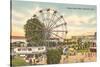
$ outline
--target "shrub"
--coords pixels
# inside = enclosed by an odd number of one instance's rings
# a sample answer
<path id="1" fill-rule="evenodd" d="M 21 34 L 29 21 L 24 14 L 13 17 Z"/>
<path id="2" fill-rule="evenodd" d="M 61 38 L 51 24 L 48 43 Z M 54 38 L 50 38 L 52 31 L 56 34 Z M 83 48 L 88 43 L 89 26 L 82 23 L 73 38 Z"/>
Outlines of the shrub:
<path id="1" fill-rule="evenodd" d="M 61 54 L 58 49 L 50 49 L 52 50 L 48 50 L 47 57 L 47 64 L 58 64 L 59 63 L 61 58 Z"/>

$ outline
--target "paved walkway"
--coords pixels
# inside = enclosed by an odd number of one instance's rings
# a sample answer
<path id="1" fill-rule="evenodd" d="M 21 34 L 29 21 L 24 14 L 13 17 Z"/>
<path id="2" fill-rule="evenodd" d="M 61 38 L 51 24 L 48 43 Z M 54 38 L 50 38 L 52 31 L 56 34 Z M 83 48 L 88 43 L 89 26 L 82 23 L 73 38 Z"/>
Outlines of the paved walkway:
<path id="1" fill-rule="evenodd" d="M 83 53 L 79 53 L 76 55 L 66 57 L 66 55 L 62 55 L 61 58 L 60 64 L 61 62 L 62 64 L 65 63 L 71 63 L 84 62 L 92 62 L 96 61 L 96 53 L 87 53 L 81 54 Z"/>

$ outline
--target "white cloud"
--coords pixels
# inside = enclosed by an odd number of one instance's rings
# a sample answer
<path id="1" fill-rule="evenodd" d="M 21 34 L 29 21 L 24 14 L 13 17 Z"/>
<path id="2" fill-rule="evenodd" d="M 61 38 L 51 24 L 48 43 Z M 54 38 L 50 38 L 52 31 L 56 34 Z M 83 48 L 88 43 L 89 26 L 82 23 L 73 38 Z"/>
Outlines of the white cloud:
<path id="1" fill-rule="evenodd" d="M 88 35 L 94 35 L 94 32 L 96 32 L 96 28 L 83 29 L 75 27 L 72 27 L 68 28 L 68 31 L 67 38 L 71 38 L 71 36 L 75 36 Z"/>
<path id="2" fill-rule="evenodd" d="M 97 30 L 90 28 L 92 29 L 86 29 L 78 27 L 73 27 L 75 26 L 85 24 L 91 24 L 89 23 L 94 24 L 96 23 L 96 19 L 91 19 L 95 16 L 84 16 L 70 15 L 72 16 L 65 17 L 65 19 L 68 23 L 68 36 L 77 35 L 81 35 L 85 33 L 86 34 L 88 32 L 93 32 Z M 12 21 L 14 28 L 13 26 L 13 31 L 11 31 L 16 33 L 17 32 L 21 34 L 21 36 L 24 32 L 23 26 L 29 18 L 31 18 L 33 14 L 37 14 L 37 12 L 41 9 L 38 5 L 37 7 L 29 10 L 27 10 L 24 12 L 20 12 L 13 10 L 12 11 Z M 73 25 L 71 28 L 70 25 Z M 17 19 L 15 18 L 19 18 L 19 20 Z M 18 26 L 22 26 L 19 28 Z M 17 25 L 18 25 L 17 27 L 16 25 Z"/>
<path id="3" fill-rule="evenodd" d="M 29 10 L 24 11 L 26 12 L 21 12 L 14 10 L 12 10 L 12 35 L 24 35 L 24 31 L 23 27 L 27 20 L 31 18 L 33 14 L 37 14 L 35 13 L 41 8 L 37 7 L 36 8 Z"/>
<path id="4" fill-rule="evenodd" d="M 96 19 L 94 19 L 94 16 L 80 16 L 76 15 L 72 15 L 65 18 L 65 20 L 67 20 L 69 25 L 77 25 L 78 26 L 84 24 L 95 24 L 96 23 Z"/>
<path id="5" fill-rule="evenodd" d="M 40 10 L 43 9 L 38 6 L 37 7 L 33 9 L 32 13 L 35 14 Z"/>
<path id="6" fill-rule="evenodd" d="M 12 36 L 16 36 L 14 35 L 20 36 L 24 36 L 24 29 L 21 28 L 16 26 L 17 25 L 13 25 L 12 28 Z"/>
<path id="7" fill-rule="evenodd" d="M 19 25 L 24 25 L 26 21 L 30 18 L 31 18 L 31 12 L 28 11 L 28 10 L 24 12 L 20 12 L 13 10 L 12 11 L 12 24 Z"/>
<path id="8" fill-rule="evenodd" d="M 21 19 L 25 17 L 25 14 L 18 12 L 14 10 L 12 10 L 12 17 L 16 17 L 21 18 Z"/>
<path id="9" fill-rule="evenodd" d="M 28 21 L 26 20 L 30 18 L 34 15 L 32 14 L 37 14 L 37 13 L 41 8 L 37 6 L 38 7 L 28 10 L 28 9 L 24 11 L 26 12 L 21 12 L 14 10 L 12 10 L 12 17 L 13 19 L 11 20 L 22 21 Z M 18 18 L 18 20 L 15 19 Z"/>
<path id="10" fill-rule="evenodd" d="M 68 24 L 67 26 L 68 26 L 68 34 L 67 34 L 67 38 L 70 38 L 71 36 L 79 36 L 79 35 L 91 35 L 91 34 L 94 34 L 94 32 L 96 32 L 96 27 L 90 28 L 89 27 L 85 27 L 85 25 L 93 25 L 93 24 L 96 24 L 96 19 L 95 16 L 92 15 L 91 16 L 77 16 L 77 15 L 72 15 L 65 18 L 65 20 L 67 20 Z M 86 24 L 84 25 L 84 24 Z"/>

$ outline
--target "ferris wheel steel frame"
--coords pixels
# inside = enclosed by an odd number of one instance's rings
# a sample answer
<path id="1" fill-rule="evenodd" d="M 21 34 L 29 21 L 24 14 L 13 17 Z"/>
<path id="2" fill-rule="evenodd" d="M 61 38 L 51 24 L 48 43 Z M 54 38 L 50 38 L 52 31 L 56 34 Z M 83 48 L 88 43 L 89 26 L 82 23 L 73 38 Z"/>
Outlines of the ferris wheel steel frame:
<path id="1" fill-rule="evenodd" d="M 51 39 L 49 38 L 54 38 L 54 39 L 58 38 L 58 39 L 62 40 L 66 39 L 67 31 L 67 23 L 62 15 L 59 15 L 61 14 L 57 11 L 49 8 L 47 9 L 42 9 L 37 12 L 37 13 L 32 16 L 32 18 L 36 18 L 40 20 L 44 25 L 45 26 L 43 30 L 34 30 L 34 32 L 36 32 L 40 31 L 46 33 L 42 36 L 44 36 L 44 40 L 45 44 L 43 45 L 47 45 L 50 44 L 46 42 L 49 40 Z M 38 26 L 36 27 L 43 28 L 41 26 L 36 24 L 36 23 L 33 24 Z M 59 35 L 58 34 L 58 33 L 62 33 L 63 36 Z M 50 36 L 51 37 L 48 36 L 49 34 Z"/>

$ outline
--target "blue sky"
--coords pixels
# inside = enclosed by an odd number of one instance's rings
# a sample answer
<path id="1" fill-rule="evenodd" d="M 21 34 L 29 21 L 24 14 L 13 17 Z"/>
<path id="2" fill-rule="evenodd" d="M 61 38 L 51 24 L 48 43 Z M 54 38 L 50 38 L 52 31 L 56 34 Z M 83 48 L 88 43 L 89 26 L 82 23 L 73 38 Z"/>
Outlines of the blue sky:
<path id="1" fill-rule="evenodd" d="M 51 8 L 57 10 L 60 14 L 64 16 L 64 18 L 68 24 L 67 27 L 68 25 L 68 36 L 71 37 L 69 36 L 84 35 L 82 34 L 86 35 L 93 34 L 95 31 L 96 33 L 96 6 L 94 5 L 85 5 L 71 4 L 55 3 L 38 2 L 30 1 L 18 1 L 14 0 L 13 2 L 12 0 L 12 35 L 23 36 L 24 36 L 24 32 L 23 25 L 26 23 L 27 19 L 31 18 L 34 13 L 36 13 L 36 11 L 40 10 L 38 9 Z"/>

